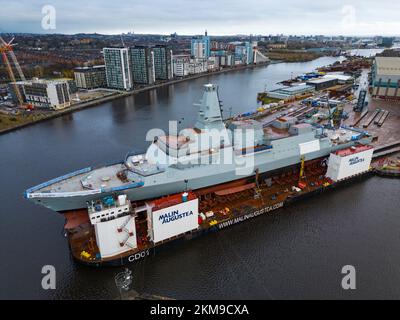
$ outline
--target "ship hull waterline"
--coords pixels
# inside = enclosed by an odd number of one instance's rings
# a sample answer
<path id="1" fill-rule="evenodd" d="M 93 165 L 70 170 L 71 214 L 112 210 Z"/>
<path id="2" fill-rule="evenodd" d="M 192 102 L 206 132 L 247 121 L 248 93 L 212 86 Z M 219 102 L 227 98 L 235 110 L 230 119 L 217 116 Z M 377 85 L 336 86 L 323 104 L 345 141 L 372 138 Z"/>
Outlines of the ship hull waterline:
<path id="1" fill-rule="evenodd" d="M 353 176 L 341 181 L 335 182 L 327 186 L 322 186 L 312 191 L 302 193 L 271 205 L 256 209 L 252 212 L 243 214 L 208 228 L 195 230 L 189 233 L 161 244 L 130 254 L 121 257 L 111 258 L 101 261 L 89 261 L 80 259 L 71 253 L 72 257 L 76 262 L 85 266 L 94 267 L 118 267 L 127 265 L 138 262 L 156 254 L 156 253 L 175 245 L 207 234 L 211 232 L 217 232 L 254 218 L 264 215 L 271 214 L 283 208 L 294 204 L 298 201 L 341 187 L 366 179 L 375 174 L 372 170 Z"/>

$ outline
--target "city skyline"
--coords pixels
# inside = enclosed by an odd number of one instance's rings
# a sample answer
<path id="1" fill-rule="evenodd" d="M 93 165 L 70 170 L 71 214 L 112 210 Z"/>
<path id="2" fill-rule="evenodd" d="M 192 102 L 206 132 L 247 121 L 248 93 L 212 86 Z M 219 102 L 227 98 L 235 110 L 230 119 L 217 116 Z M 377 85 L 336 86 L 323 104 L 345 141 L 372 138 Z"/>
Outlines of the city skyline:
<path id="1" fill-rule="evenodd" d="M 314 34 L 355 36 L 372 36 L 376 35 L 391 36 L 399 36 L 400 24 L 396 15 L 400 10 L 400 4 L 385 0 L 379 2 L 367 0 L 337 1 L 333 3 L 315 3 L 304 0 L 283 0 L 278 3 L 270 1 L 250 0 L 245 2 L 233 0 L 210 1 L 208 0 L 195 3 L 179 0 L 167 2 L 156 0 L 149 4 L 142 1 L 131 3 L 116 0 L 111 3 L 101 0 L 90 0 L 84 3 L 72 0 L 67 3 L 59 0 L 54 0 L 45 4 L 41 2 L 24 0 L 17 2 L 0 0 L 1 9 L 0 16 L 1 22 L 0 33 L 54 33 L 65 34 L 86 33 L 117 34 L 131 32 L 139 34 L 170 34 L 176 32 L 181 35 L 189 35 L 202 34 L 206 28 L 210 35 L 269 34 L 316 35 Z M 51 28 L 43 28 L 43 20 L 49 12 L 45 5 L 55 9 L 55 21 Z"/>

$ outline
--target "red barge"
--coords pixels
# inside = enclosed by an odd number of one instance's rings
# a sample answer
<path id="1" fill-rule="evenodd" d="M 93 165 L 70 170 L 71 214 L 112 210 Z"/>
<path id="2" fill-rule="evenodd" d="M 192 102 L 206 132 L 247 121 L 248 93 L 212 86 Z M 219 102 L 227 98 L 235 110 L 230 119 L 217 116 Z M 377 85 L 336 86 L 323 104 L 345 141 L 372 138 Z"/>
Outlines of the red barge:
<path id="1" fill-rule="evenodd" d="M 371 163 L 373 148 L 367 145 L 358 146 L 334 152 L 327 158 L 316 159 L 306 162 L 302 161 L 301 165 L 289 167 L 282 171 L 261 175 L 256 171 L 253 180 L 243 179 L 194 191 L 189 190 L 185 192 L 143 202 L 130 202 L 122 195 L 102 199 L 88 204 L 88 209 L 65 212 L 67 235 L 71 252 L 75 260 L 83 264 L 96 267 L 105 266 L 120 266 L 143 259 L 179 240 L 188 240 L 210 232 L 214 232 L 247 220 L 275 211 L 296 201 L 372 175 Z"/>

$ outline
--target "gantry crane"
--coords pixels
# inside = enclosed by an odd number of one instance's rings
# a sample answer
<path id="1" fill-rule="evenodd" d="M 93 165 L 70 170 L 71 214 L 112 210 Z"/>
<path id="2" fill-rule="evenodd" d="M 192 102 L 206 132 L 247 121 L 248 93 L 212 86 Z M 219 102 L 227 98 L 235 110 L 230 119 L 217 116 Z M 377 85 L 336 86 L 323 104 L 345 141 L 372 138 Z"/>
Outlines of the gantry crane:
<path id="1" fill-rule="evenodd" d="M 16 82 L 16 78 L 15 76 L 8 56 L 10 56 L 13 63 L 18 73 L 19 77 L 24 82 L 26 79 L 14 53 L 13 48 L 14 44 L 12 43 L 14 39 L 13 37 L 8 43 L 0 36 L 0 52 L 2 56 L 2 60 L 3 60 L 8 72 L 10 80 L 11 80 L 18 103 L 19 106 L 27 108 L 32 110 L 32 106 L 28 104 L 24 104 L 24 100 L 18 86 Z"/>

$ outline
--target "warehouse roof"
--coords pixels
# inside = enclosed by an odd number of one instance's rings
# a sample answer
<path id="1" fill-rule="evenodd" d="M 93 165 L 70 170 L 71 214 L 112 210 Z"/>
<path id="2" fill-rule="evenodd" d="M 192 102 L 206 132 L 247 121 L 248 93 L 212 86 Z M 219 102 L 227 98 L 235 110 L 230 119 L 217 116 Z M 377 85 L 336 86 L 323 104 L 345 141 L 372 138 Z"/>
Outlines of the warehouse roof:
<path id="1" fill-rule="evenodd" d="M 317 84 L 333 81 L 338 79 L 336 78 L 316 78 L 318 79 L 314 79 L 307 81 L 307 84 Z"/>
<path id="2" fill-rule="evenodd" d="M 275 90 L 276 91 L 284 92 L 293 93 L 299 92 L 305 90 L 309 90 L 313 89 L 313 87 L 308 85 L 297 85 L 295 86 L 289 86 L 285 87 Z"/>
<path id="3" fill-rule="evenodd" d="M 382 75 L 400 75 L 400 57 L 376 57 L 375 60 L 376 64 L 376 68 L 377 74 Z"/>
<path id="4" fill-rule="evenodd" d="M 47 79 L 32 78 L 31 80 L 22 80 L 14 82 L 11 83 L 13 83 L 21 85 L 26 85 L 43 84 L 47 85 L 48 84 L 54 84 L 65 83 L 68 81 L 72 80 L 73 79 L 65 78 Z"/>
<path id="5" fill-rule="evenodd" d="M 353 79 L 353 77 L 348 75 L 340 74 L 327 74 L 323 76 L 322 79 L 338 79 L 340 81 L 348 81 Z"/>
<path id="6" fill-rule="evenodd" d="M 90 71 L 98 69 L 102 69 L 105 68 L 105 65 L 93 65 L 95 66 L 90 66 L 78 67 L 74 68 L 74 70 L 79 71 Z"/>

